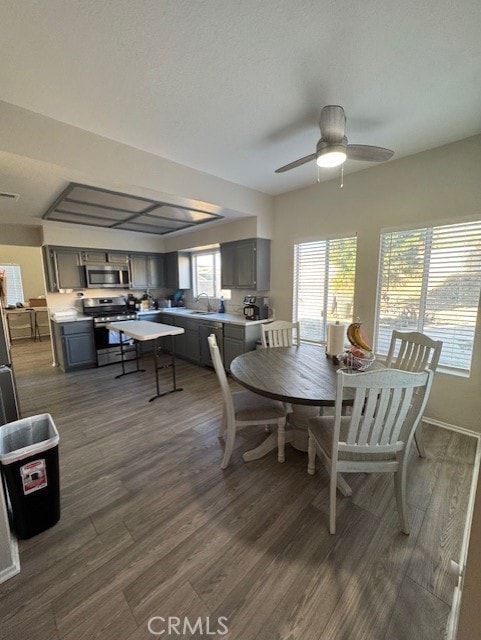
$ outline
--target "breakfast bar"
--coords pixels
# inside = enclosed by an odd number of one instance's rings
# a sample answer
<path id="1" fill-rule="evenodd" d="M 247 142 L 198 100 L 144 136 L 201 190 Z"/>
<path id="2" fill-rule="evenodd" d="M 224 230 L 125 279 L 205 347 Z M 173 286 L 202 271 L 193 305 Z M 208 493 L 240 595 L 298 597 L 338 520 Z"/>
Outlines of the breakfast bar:
<path id="1" fill-rule="evenodd" d="M 154 367 L 156 383 L 156 395 L 150 398 L 149 403 L 157 398 L 183 389 L 176 386 L 175 361 L 175 351 L 174 336 L 185 333 L 183 328 L 149 321 L 137 320 L 130 320 L 128 321 L 113 322 L 107 324 L 107 329 L 120 333 L 120 340 L 122 373 L 118 377 L 132 373 L 143 371 L 139 367 L 138 353 L 136 351 L 136 369 L 131 371 L 125 371 L 124 346 L 124 335 L 137 341 L 154 341 Z M 168 365 L 159 365 L 158 352 L 159 348 L 158 339 L 168 336 L 171 338 L 171 359 Z M 170 368 L 172 371 L 172 388 L 161 393 L 159 383 L 159 369 Z"/>

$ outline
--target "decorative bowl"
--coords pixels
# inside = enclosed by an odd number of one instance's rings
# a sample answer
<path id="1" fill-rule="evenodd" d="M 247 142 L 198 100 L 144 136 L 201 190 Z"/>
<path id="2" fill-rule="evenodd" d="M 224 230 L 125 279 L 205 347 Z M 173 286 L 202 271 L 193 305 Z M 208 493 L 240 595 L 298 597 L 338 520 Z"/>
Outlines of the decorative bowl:
<path id="1" fill-rule="evenodd" d="M 375 355 L 371 352 L 366 352 L 365 356 L 363 357 L 356 355 L 349 351 L 347 351 L 339 356 L 339 359 L 342 364 L 350 370 L 362 372 L 367 370 L 374 363 L 375 359 Z"/>

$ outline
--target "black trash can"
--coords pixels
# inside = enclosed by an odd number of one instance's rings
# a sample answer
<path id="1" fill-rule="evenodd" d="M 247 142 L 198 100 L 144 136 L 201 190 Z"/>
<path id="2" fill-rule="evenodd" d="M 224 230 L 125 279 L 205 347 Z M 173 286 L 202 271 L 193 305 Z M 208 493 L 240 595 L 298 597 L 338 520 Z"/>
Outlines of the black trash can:
<path id="1" fill-rule="evenodd" d="M 40 414 L 0 426 L 0 462 L 4 481 L 11 504 L 14 531 L 19 539 L 26 539 L 44 531 L 58 522 L 60 515 L 59 463 L 58 450 L 59 435 L 50 414 Z"/>

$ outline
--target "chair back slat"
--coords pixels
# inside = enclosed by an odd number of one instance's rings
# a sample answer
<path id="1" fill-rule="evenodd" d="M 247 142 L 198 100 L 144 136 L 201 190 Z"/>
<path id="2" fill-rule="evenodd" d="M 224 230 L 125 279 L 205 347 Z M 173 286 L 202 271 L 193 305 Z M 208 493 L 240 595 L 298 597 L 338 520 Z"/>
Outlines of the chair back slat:
<path id="1" fill-rule="evenodd" d="M 428 368 L 435 372 L 438 365 L 443 343 L 432 339 L 425 335 L 419 332 L 403 332 L 394 330 L 392 333 L 391 341 L 386 360 L 386 367 L 400 369 L 407 371 L 422 371 Z"/>
<path id="2" fill-rule="evenodd" d="M 297 344 L 300 344 L 300 329 L 298 321 L 296 323 L 285 321 L 275 321 L 261 325 L 262 331 L 261 333 L 263 348 L 274 347 L 288 347 L 293 345 L 294 341 L 294 330 L 296 333 L 296 340 Z"/>
<path id="3" fill-rule="evenodd" d="M 396 452 L 407 443 L 400 441 L 409 437 L 421 417 L 420 408 L 424 409 L 428 394 L 419 394 L 419 402 L 412 402 L 418 388 L 431 386 L 433 371 L 417 372 L 408 372 L 392 369 L 388 371 L 377 371 L 354 374 L 338 370 L 338 391 L 335 412 L 335 432 L 332 445 L 340 451 L 359 452 Z M 345 441 L 339 443 L 339 438 L 342 415 L 342 400 L 345 387 L 356 390 L 351 417 L 346 418 L 349 422 Z"/>
<path id="4" fill-rule="evenodd" d="M 222 395 L 227 416 L 234 422 L 234 414 L 235 416 L 233 401 L 224 367 L 222 361 L 220 350 L 218 346 L 215 334 L 211 334 L 208 338 L 208 343 L 212 361 L 220 384 Z"/>

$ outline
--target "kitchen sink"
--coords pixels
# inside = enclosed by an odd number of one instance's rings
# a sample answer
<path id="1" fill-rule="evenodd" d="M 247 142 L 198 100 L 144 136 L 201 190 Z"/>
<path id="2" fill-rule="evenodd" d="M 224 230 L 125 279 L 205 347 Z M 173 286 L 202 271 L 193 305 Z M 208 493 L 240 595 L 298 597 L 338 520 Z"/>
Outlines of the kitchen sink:
<path id="1" fill-rule="evenodd" d="M 192 310 L 188 310 L 184 312 L 187 314 L 200 315 L 211 315 L 216 312 L 202 311 Z"/>

